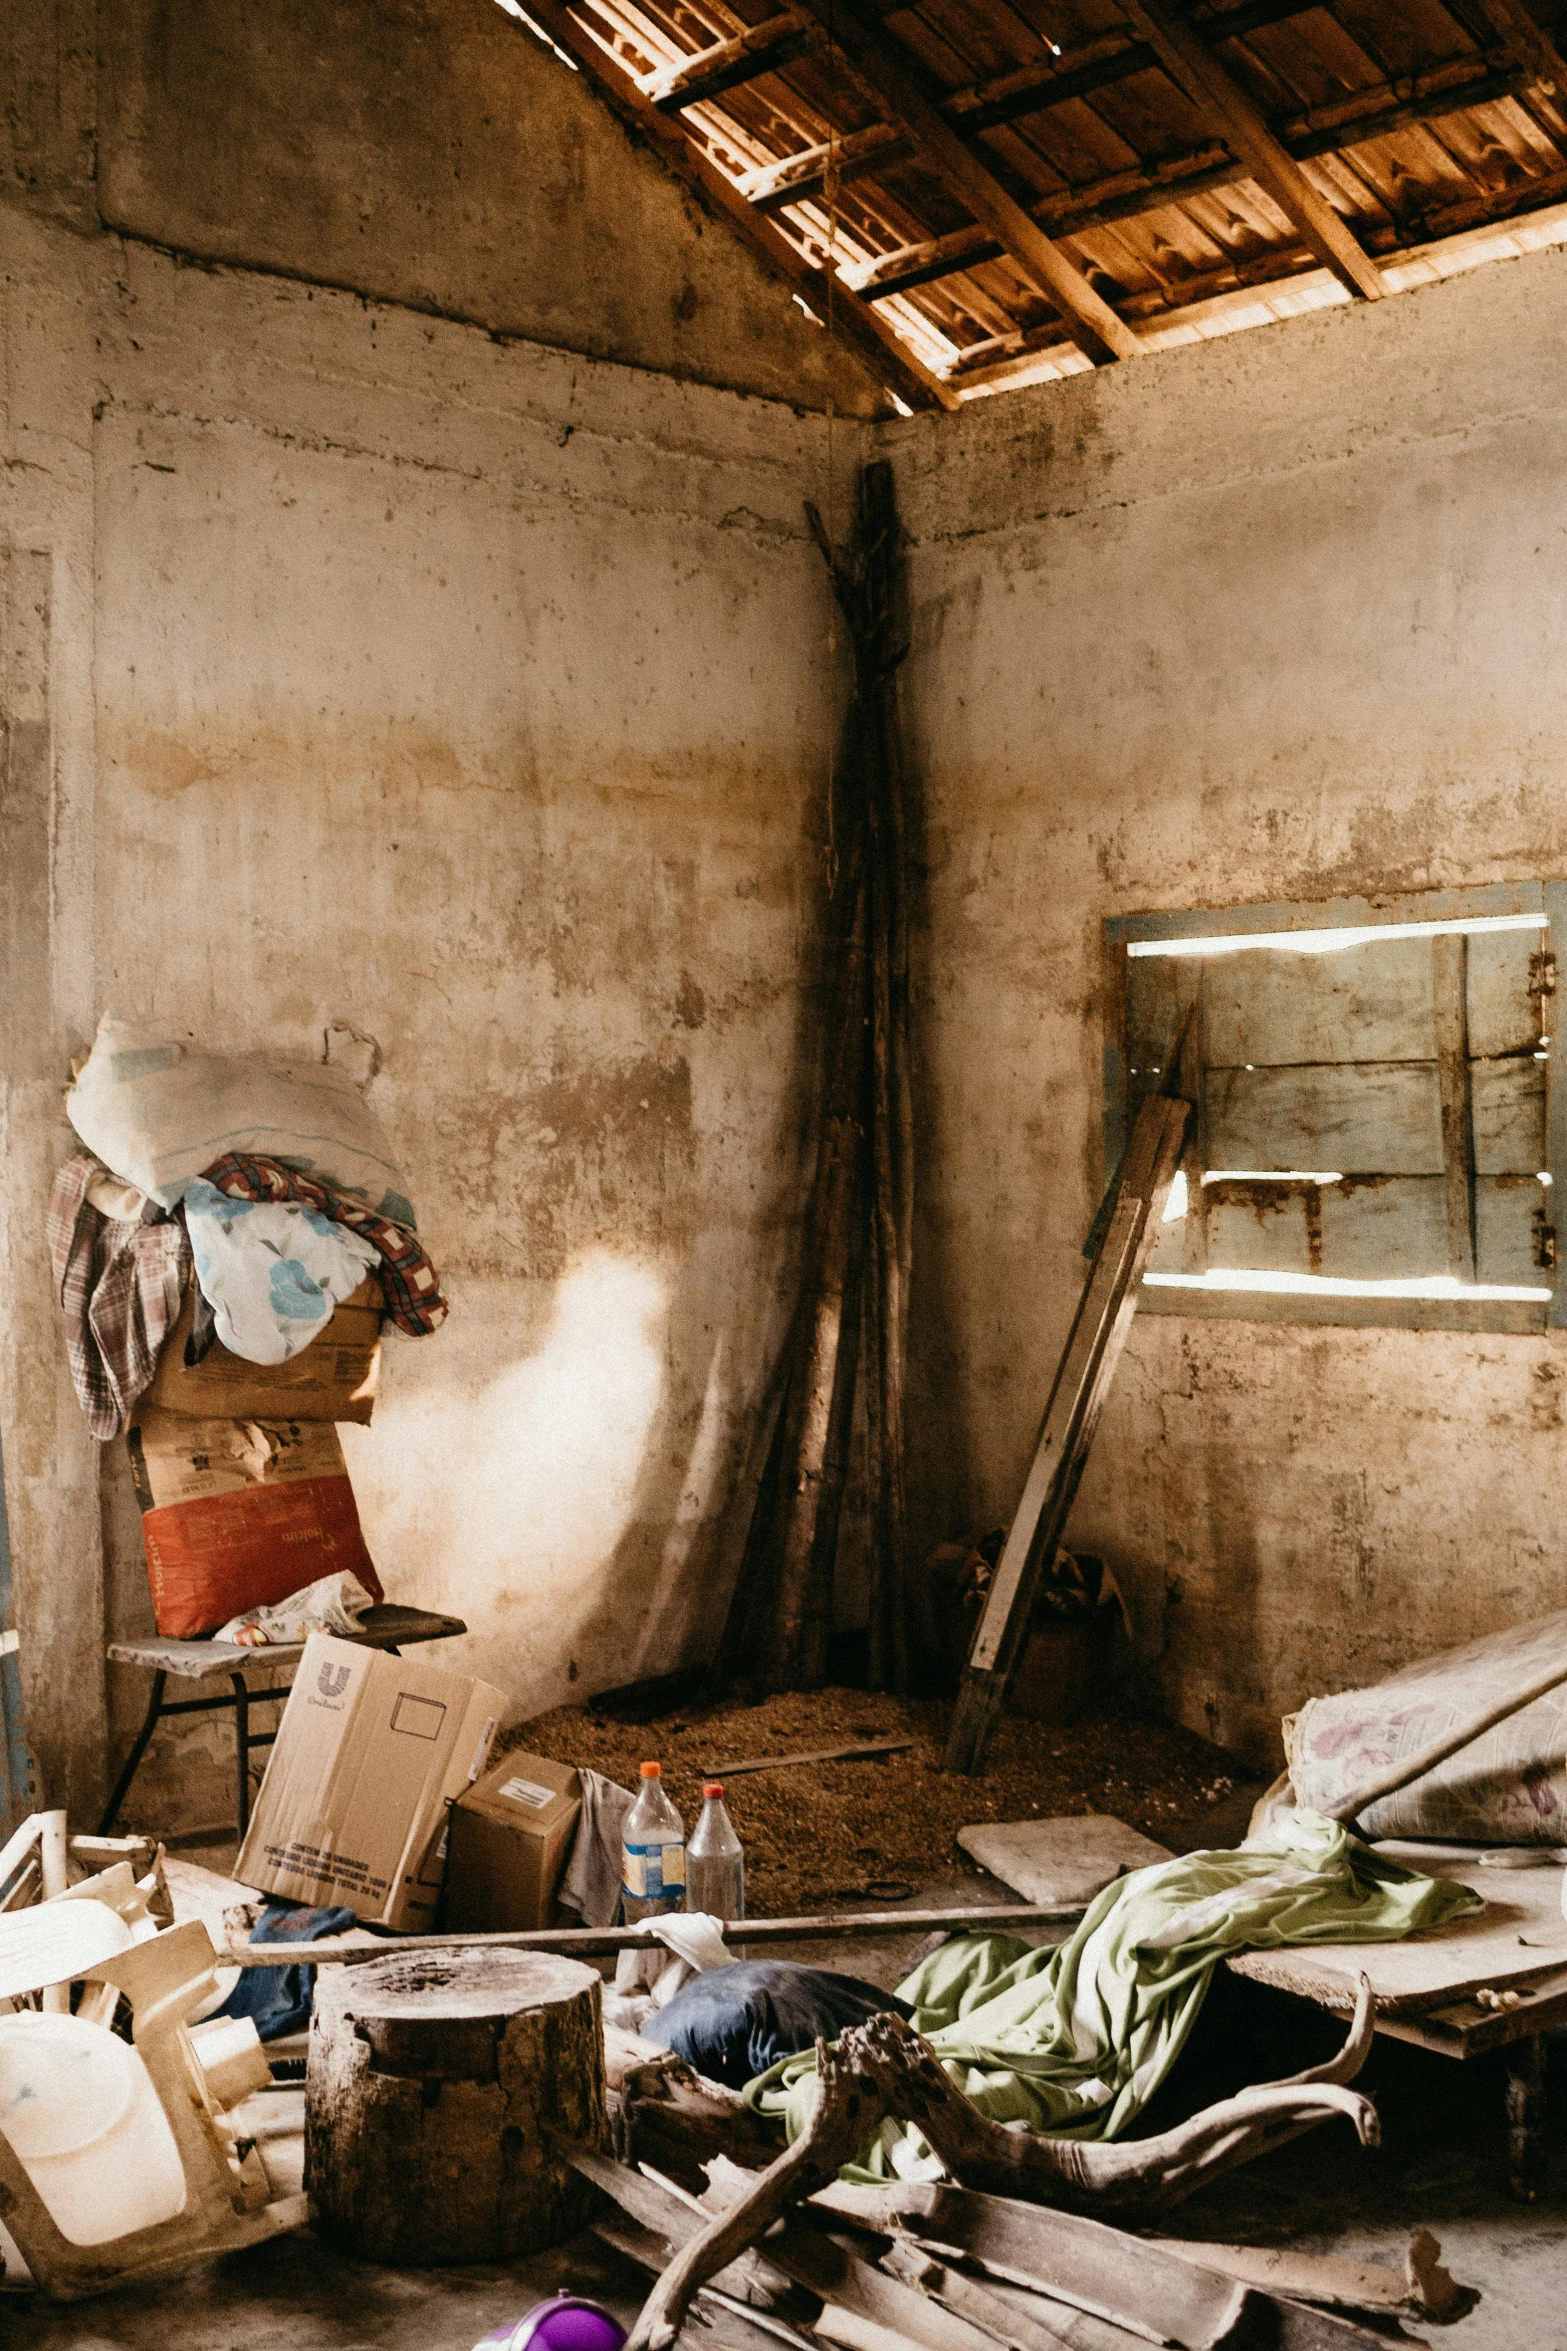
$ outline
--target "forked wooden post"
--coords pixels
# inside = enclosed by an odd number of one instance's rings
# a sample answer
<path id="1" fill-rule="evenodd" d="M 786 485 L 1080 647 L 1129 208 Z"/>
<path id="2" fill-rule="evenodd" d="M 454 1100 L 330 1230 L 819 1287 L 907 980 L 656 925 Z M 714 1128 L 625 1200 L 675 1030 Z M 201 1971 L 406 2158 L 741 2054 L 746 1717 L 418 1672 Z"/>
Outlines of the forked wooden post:
<path id="1" fill-rule="evenodd" d="M 1139 1288 L 1181 1159 L 1191 1106 L 1161 1093 L 1142 1103 L 1111 1200 L 1105 1232 L 1085 1286 L 1049 1400 L 1036 1452 L 1017 1512 L 992 1580 L 957 1698 L 943 1760 L 947 1770 L 978 1773 L 1026 1634 L 1041 1573 L 1060 1542 L 1122 1347 L 1137 1305 Z M 1167 1071 L 1178 1066 L 1181 1036 L 1164 1059 Z"/>

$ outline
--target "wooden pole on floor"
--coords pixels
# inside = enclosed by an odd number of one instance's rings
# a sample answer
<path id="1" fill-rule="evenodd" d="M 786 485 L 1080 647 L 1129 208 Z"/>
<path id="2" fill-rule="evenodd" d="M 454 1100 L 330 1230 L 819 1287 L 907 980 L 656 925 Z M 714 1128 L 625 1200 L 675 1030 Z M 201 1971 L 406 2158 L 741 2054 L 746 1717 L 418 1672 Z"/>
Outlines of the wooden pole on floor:
<path id="1" fill-rule="evenodd" d="M 612 1956 L 626 1949 L 650 1947 L 645 1928 L 579 1928 L 487 1933 L 336 1937 L 308 1944 L 230 1944 L 219 1956 L 225 1964 L 269 1967 L 369 1960 L 408 1952 L 507 1949 L 587 1958 Z M 986 1933 L 1044 1926 L 1068 1927 L 1083 1916 L 1083 1905 L 1045 1906 L 1017 1903 L 948 1910 L 930 1909 L 808 1915 L 728 1922 L 722 1930 L 730 1947 L 762 1946 L 783 1941 L 826 1941 L 947 1930 L 956 1933 Z"/>

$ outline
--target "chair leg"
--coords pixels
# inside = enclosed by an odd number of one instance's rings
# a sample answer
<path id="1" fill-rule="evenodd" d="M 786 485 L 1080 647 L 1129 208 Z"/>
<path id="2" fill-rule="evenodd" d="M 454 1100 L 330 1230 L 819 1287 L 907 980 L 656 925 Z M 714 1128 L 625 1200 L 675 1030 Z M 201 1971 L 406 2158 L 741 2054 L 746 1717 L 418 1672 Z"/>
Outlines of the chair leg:
<path id="1" fill-rule="evenodd" d="M 1506 2103 L 1508 2134 L 1508 2185 L 1511 2195 L 1523 2201 L 1535 2201 L 1542 2183 L 1545 2147 L 1546 2093 L 1545 2042 L 1539 2035 L 1509 2043 L 1505 2052 L 1507 2070 Z"/>
<path id="2" fill-rule="evenodd" d="M 147 1712 L 106 1808 L 98 1823 L 97 1834 L 103 1837 L 111 1832 L 161 1715 L 166 1676 L 164 1670 L 157 1670 L 154 1675 L 152 1690 Z"/>
<path id="3" fill-rule="evenodd" d="M 248 1761 L 250 1748 L 249 1725 L 249 1690 L 243 1673 L 235 1671 L 230 1677 L 235 1692 L 235 1716 L 238 1836 L 242 1842 L 248 1830 L 250 1812 Z"/>

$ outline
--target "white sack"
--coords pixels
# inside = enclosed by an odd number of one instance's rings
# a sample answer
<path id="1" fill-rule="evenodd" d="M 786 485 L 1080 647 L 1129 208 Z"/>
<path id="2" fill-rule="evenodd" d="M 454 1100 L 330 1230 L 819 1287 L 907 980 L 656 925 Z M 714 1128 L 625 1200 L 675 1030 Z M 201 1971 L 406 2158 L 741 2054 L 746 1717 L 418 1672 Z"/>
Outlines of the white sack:
<path id="1" fill-rule="evenodd" d="M 165 1031 L 142 1031 L 104 1015 L 89 1059 L 65 1101 L 76 1134 L 109 1168 L 169 1209 L 178 1204 L 191 1180 L 229 1151 L 269 1156 L 353 1195 L 377 1213 L 411 1228 L 416 1220 L 384 1129 L 343 1069 L 324 1064 L 287 1064 L 195 1051 Z"/>

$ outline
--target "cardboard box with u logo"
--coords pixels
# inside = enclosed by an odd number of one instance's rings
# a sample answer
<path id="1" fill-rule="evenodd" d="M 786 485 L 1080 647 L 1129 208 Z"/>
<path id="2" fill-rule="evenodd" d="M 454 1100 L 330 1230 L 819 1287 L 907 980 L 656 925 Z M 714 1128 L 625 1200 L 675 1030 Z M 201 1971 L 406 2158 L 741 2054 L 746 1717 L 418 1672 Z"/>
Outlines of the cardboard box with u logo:
<path id="1" fill-rule="evenodd" d="M 344 1905 L 363 1921 L 411 1932 L 433 1927 L 442 1884 L 450 1806 L 482 1773 L 505 1702 L 502 1691 L 474 1678 L 318 1633 L 305 1645 L 235 1871 L 242 1884 L 309 1905 Z"/>

